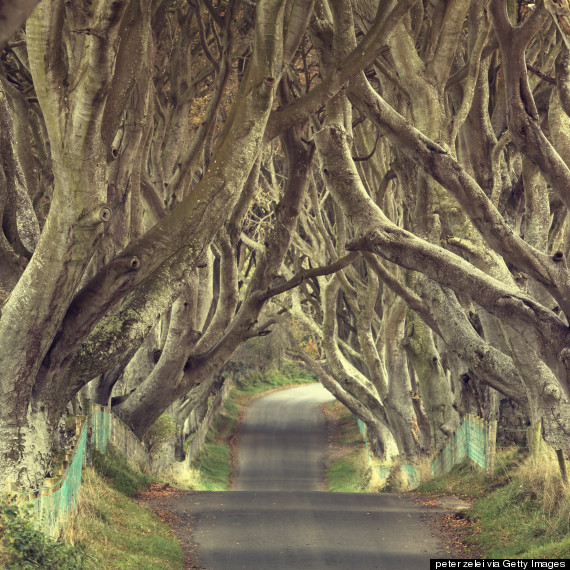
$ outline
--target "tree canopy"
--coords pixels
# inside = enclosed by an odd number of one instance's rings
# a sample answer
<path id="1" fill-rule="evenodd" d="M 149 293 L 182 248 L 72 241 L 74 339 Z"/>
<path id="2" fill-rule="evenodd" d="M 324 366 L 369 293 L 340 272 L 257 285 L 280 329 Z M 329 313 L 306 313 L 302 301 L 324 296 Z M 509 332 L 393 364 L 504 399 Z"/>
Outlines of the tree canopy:
<path id="1" fill-rule="evenodd" d="M 541 423 L 545 440 L 570 455 L 570 282 L 567 263 L 570 165 L 570 9 L 567 0 L 522 1 L 508 0 L 218 0 L 44 0 L 37 2 L 0 2 L 0 197 L 2 228 L 0 243 L 0 484 L 35 485 L 49 470 L 55 427 L 80 391 L 105 405 L 112 395 L 114 411 L 140 435 L 173 403 L 182 414 L 202 406 L 216 377 L 240 345 L 279 324 L 287 330 L 289 356 L 307 366 L 331 392 L 367 424 L 379 456 L 415 456 L 437 450 L 466 411 L 520 425 Z"/>

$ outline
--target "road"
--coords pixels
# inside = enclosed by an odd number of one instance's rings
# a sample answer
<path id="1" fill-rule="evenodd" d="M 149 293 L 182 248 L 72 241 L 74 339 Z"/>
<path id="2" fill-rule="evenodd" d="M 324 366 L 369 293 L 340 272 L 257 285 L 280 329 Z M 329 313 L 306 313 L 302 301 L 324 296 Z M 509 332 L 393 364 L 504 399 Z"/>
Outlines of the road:
<path id="1" fill-rule="evenodd" d="M 319 384 L 311 384 L 290 389 L 278 391 L 257 399 L 249 406 L 242 422 L 237 450 L 236 473 L 233 489 L 237 491 L 322 491 L 325 472 L 324 453 L 327 443 L 327 433 L 321 408 L 323 404 L 333 399 L 330 393 Z"/>
<path id="2" fill-rule="evenodd" d="M 238 444 L 239 471 L 233 491 L 190 493 L 169 507 L 182 518 L 191 517 L 195 542 L 204 567 L 210 570 L 319 570 L 324 569 L 361 570 L 377 569 L 420 570 L 429 568 L 429 559 L 448 557 L 424 521 L 425 510 L 404 495 L 331 493 L 321 492 L 326 433 L 320 406 L 330 398 L 321 386 L 306 386 L 269 394 L 256 400 L 245 415 Z"/>

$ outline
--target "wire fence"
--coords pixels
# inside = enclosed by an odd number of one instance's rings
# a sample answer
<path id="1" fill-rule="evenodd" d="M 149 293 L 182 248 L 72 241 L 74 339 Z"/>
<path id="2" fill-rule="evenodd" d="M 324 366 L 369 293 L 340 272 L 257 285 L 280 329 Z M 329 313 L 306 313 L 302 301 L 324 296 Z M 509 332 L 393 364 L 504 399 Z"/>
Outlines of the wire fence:
<path id="1" fill-rule="evenodd" d="M 370 463 L 371 459 L 371 455 L 368 443 L 367 431 L 366 424 L 359 418 L 357 418 L 357 422 L 359 429 L 360 432 L 363 438 L 365 443 L 368 460 Z"/>
<path id="2" fill-rule="evenodd" d="M 497 421 L 488 421 L 472 414 L 466 414 L 463 418 L 461 423 L 455 432 L 449 439 L 447 443 L 434 460 L 432 464 L 432 474 L 436 476 L 450 471 L 452 467 L 467 458 L 490 473 L 494 470 L 496 450 Z"/>
<path id="3" fill-rule="evenodd" d="M 103 406 L 92 405 L 88 422 L 86 417 L 77 417 L 76 435 L 70 451 L 67 455 L 59 478 L 47 478 L 44 487 L 24 492 L 15 493 L 15 499 L 22 506 L 30 509 L 32 514 L 46 534 L 54 538 L 58 537 L 68 518 L 77 508 L 83 468 L 86 462 L 87 450 L 88 446 L 105 453 L 110 443 L 117 448 L 120 453 L 139 468 L 144 467 L 152 468 L 152 460 L 144 445 L 128 427 L 116 416 Z M 90 442 L 88 436 L 89 430 L 91 433 Z"/>
<path id="4" fill-rule="evenodd" d="M 153 458 L 149 453 L 145 445 L 135 434 L 128 425 L 123 422 L 120 418 L 113 413 L 109 411 L 111 418 L 111 433 L 109 439 L 109 443 L 111 443 L 114 449 L 136 468 L 142 471 L 151 471 L 158 476 L 158 470 L 153 464 Z"/>
<path id="5" fill-rule="evenodd" d="M 189 466 L 196 457 L 206 442 L 206 437 L 209 429 L 216 415 L 226 401 L 231 389 L 235 386 L 231 377 L 225 380 L 221 388 L 213 401 L 211 406 L 201 422 L 199 427 L 196 432 L 186 451 L 186 457 L 184 462 Z"/>
<path id="6" fill-rule="evenodd" d="M 16 494 L 17 503 L 23 503 L 30 506 L 32 513 L 47 534 L 53 538 L 57 538 L 69 515 L 77 509 L 80 486 L 87 445 L 87 423 L 84 417 L 78 421 L 75 441 L 68 461 L 64 462 L 63 473 L 59 479 L 46 479 L 46 487 Z"/>
<path id="7" fill-rule="evenodd" d="M 494 470 L 496 451 L 497 421 L 489 422 L 473 414 L 466 414 L 455 432 L 449 439 L 446 444 L 433 461 L 431 468 L 433 477 L 451 471 L 453 466 L 467 458 L 490 473 Z M 407 486 L 411 489 L 417 488 L 422 480 L 419 469 L 416 465 L 409 463 L 404 463 L 399 465 L 400 470 L 407 482 Z M 379 476 L 382 484 L 386 484 L 392 471 L 392 466 L 383 465 L 379 467 Z M 363 436 L 370 461 L 370 454 L 368 450 L 368 441 L 365 423 L 357 417 L 358 428 Z"/>
<path id="8" fill-rule="evenodd" d="M 89 417 L 77 417 L 76 436 L 64 463 L 60 477 L 47 479 L 45 487 L 23 492 L 15 493 L 16 502 L 22 505 L 28 505 L 38 523 L 49 536 L 57 538 L 65 524 L 69 515 L 77 509 L 83 467 L 92 448 L 105 454 L 110 444 L 128 461 L 140 470 L 148 470 L 157 475 L 176 463 L 173 450 L 167 450 L 154 457 L 150 455 L 144 444 L 125 423 L 106 407 L 92 404 Z M 233 383 L 227 381 L 222 388 L 209 412 L 202 422 L 199 429 L 199 437 L 190 451 L 186 460 L 189 464 L 204 442 L 207 430 L 210 426 L 214 416 L 224 402 Z"/>
<path id="9" fill-rule="evenodd" d="M 108 443 L 112 432 L 112 418 L 111 414 L 107 408 L 99 405 L 92 405 L 91 414 L 91 425 L 92 429 L 91 436 L 92 447 L 102 453 L 106 452 Z"/>
<path id="10" fill-rule="evenodd" d="M 142 442 L 131 429 L 106 407 L 93 404 L 88 422 L 85 417 L 78 417 L 74 443 L 63 466 L 63 472 L 59 479 L 46 479 L 46 487 L 15 494 L 17 502 L 29 504 L 37 519 L 48 535 L 57 537 L 70 514 L 76 510 L 81 482 L 82 469 L 85 464 L 88 444 L 88 427 L 91 432 L 90 445 L 104 454 L 111 443 L 125 457 L 140 468 L 147 468 L 155 473 L 166 468 L 173 463 L 173 458 L 164 453 L 153 459 Z M 467 414 L 453 435 L 432 463 L 432 472 L 434 476 L 448 471 L 467 457 L 489 472 L 493 471 L 496 451 L 497 421 L 488 422 L 472 414 Z M 230 385 L 220 392 L 211 411 L 203 420 L 199 439 L 201 443 L 216 411 L 221 407 L 229 391 Z M 399 467 L 411 490 L 420 484 L 420 472 L 416 465 L 403 463 Z M 378 475 L 386 483 L 392 470 L 391 466 L 380 465 Z M 370 461 L 366 425 L 358 418 L 358 427 L 364 439 Z M 186 461 L 190 462 L 198 450 L 191 450 Z"/>

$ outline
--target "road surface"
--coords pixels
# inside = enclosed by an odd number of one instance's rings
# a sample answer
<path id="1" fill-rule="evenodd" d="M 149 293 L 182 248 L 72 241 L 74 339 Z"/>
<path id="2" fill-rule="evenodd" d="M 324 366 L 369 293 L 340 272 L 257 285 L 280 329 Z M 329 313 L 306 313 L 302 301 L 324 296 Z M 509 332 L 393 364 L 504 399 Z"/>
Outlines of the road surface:
<path id="1" fill-rule="evenodd" d="M 323 404 L 334 399 L 330 393 L 318 383 L 289 389 L 278 391 L 257 399 L 249 406 L 242 422 L 238 442 L 235 479 L 233 489 L 237 491 L 316 491 L 324 489 L 325 465 L 324 453 L 327 445 L 327 433 L 321 408 Z"/>
<path id="2" fill-rule="evenodd" d="M 315 385 L 276 392 L 258 399 L 252 404 L 245 415 L 238 444 L 239 472 L 232 492 L 195 492 L 181 497 L 169 508 L 181 517 L 192 520 L 193 535 L 203 567 L 212 570 L 319 570 L 323 569 L 362 570 L 377 569 L 420 570 L 429 568 L 429 559 L 449 557 L 431 533 L 424 519 L 425 510 L 405 496 L 390 494 L 359 494 L 318 492 L 322 482 L 326 434 L 320 406 L 330 398 L 321 386 Z"/>

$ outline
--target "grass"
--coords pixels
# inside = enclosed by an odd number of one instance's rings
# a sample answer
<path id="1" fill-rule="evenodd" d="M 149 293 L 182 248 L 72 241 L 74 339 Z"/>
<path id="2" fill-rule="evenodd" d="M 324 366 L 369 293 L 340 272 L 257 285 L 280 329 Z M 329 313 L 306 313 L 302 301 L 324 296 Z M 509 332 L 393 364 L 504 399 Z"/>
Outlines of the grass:
<path id="1" fill-rule="evenodd" d="M 468 547 L 466 552 L 483 553 L 484 558 L 541 559 L 570 559 L 570 484 L 563 484 L 554 452 L 543 450 L 542 456 L 533 461 L 520 447 L 498 451 L 494 473 L 490 475 L 467 460 L 454 467 L 450 472 L 436 478 L 431 478 L 430 461 L 426 460 L 419 465 L 423 483 L 417 491 L 421 494 L 431 496 L 454 495 L 473 503 L 472 509 L 466 513 L 467 520 L 450 516 L 446 524 L 459 533 Z M 402 491 L 397 481 L 393 482 L 391 474 L 384 488 L 377 480 L 378 462 L 373 458 L 369 462 L 355 417 L 341 403 L 333 402 L 326 407 L 329 417 L 337 422 L 339 429 L 335 436 L 336 446 L 343 446 L 346 452 L 328 467 L 328 491 L 355 492 L 372 492 L 380 490 Z M 398 460 L 392 470 L 397 472 Z"/>
<path id="2" fill-rule="evenodd" d="M 85 568 L 92 569 L 108 568 L 119 569 L 150 569 L 155 568 L 179 570 L 184 567 L 182 551 L 170 528 L 151 512 L 148 508 L 113 487 L 117 480 L 109 480 L 93 469 L 88 468 L 84 470 L 78 512 L 72 517 L 64 535 L 65 542 L 76 544 L 87 554 Z M 121 481 L 117 486 L 124 487 Z"/>
<path id="3" fill-rule="evenodd" d="M 10 555 L 6 547 L 1 543 L 0 544 L 0 568 L 8 568 L 9 558 Z"/>
<path id="4" fill-rule="evenodd" d="M 185 463 L 175 463 L 170 466 L 161 474 L 161 478 L 171 486 L 184 490 L 197 490 L 201 489 L 201 481 L 199 471 L 190 467 Z"/>
<path id="5" fill-rule="evenodd" d="M 272 371 L 266 374 L 250 372 L 239 377 L 235 387 L 230 391 L 227 399 L 222 409 L 215 419 L 206 438 L 206 442 L 201 451 L 192 463 L 192 468 L 199 472 L 195 486 L 196 490 L 222 491 L 230 488 L 233 475 L 232 466 L 232 442 L 235 437 L 240 417 L 253 398 L 268 392 L 301 384 L 314 383 L 315 378 L 291 364 L 288 364 L 279 371 Z"/>
<path id="6" fill-rule="evenodd" d="M 495 471 L 491 476 L 468 461 L 459 464 L 447 474 L 431 479 L 430 461 L 426 460 L 419 465 L 423 483 L 417 492 L 430 496 L 453 495 L 473 502 L 473 508 L 466 514 L 467 520 L 450 518 L 462 531 L 462 536 L 474 552 L 482 552 L 486 558 L 532 558 L 545 559 L 570 558 L 570 486 L 562 483 L 557 462 L 553 454 L 547 452 L 534 463 L 523 449 L 514 448 L 498 451 Z M 356 419 L 341 403 L 333 402 L 325 407 L 330 419 L 337 422 L 338 430 L 334 436 L 337 450 L 342 454 L 327 469 L 327 490 L 337 492 L 367 492 L 380 490 L 381 486 L 374 475 L 378 470 L 376 460 L 369 462 Z M 203 452 L 200 468 L 205 484 L 217 489 L 226 489 L 232 474 L 228 469 L 230 452 L 227 442 L 233 435 L 239 415 L 249 400 L 260 393 L 289 383 L 273 383 L 262 380 L 241 387 L 232 394 L 223 412 L 219 416 Z"/>
<path id="7" fill-rule="evenodd" d="M 484 553 L 484 558 L 508 558 L 519 559 L 534 558 L 547 559 L 570 558 L 570 485 L 563 485 L 555 455 L 546 449 L 538 460 L 533 460 L 517 449 L 498 452 L 496 469 L 492 476 L 466 462 L 455 467 L 452 471 L 420 486 L 419 492 L 430 495 L 454 494 L 466 499 L 474 500 L 473 506 L 466 516 L 470 524 L 464 536 L 465 541 Z"/>
<path id="8" fill-rule="evenodd" d="M 337 401 L 333 401 L 325 406 L 325 410 L 329 418 L 336 425 L 336 431 L 333 436 L 333 446 L 344 453 L 330 464 L 327 468 L 327 491 L 336 492 L 367 492 L 372 479 L 372 468 L 368 461 L 368 455 L 364 444 L 364 440 L 360 432 L 356 418 L 344 405 Z"/>
<path id="9" fill-rule="evenodd" d="M 239 377 L 237 383 L 238 400 L 236 404 L 247 402 L 253 397 L 266 392 L 302 384 L 316 383 L 316 380 L 314 376 L 301 369 L 292 363 L 285 363 L 283 367 L 279 370 L 273 370 L 264 374 L 251 371 Z"/>
<path id="10" fill-rule="evenodd" d="M 179 544 L 169 527 L 151 512 L 149 508 L 133 499 L 137 493 L 145 489 L 155 480 L 126 464 L 121 456 L 110 447 L 105 455 L 94 451 L 93 468 L 84 469 L 77 513 L 72 515 L 62 538 L 65 543 L 73 545 L 84 554 L 84 569 L 148 569 L 155 568 L 179 570 L 183 568 L 183 554 Z M 228 490 L 231 479 L 231 455 L 230 440 L 234 437 L 239 417 L 251 399 L 262 393 L 295 385 L 315 382 L 314 378 L 291 365 L 279 372 L 275 371 L 267 375 L 252 374 L 242 377 L 236 389 L 232 390 L 222 412 L 216 417 L 204 448 L 196 462 L 197 469 L 176 470 L 174 466 L 167 478 L 184 488 L 208 490 Z M 9 568 L 11 551 L 0 542 L 0 568 Z"/>
<path id="11" fill-rule="evenodd" d="M 354 493 L 367 491 L 370 478 L 370 467 L 366 464 L 366 459 L 361 449 L 357 449 L 343 456 L 335 461 L 327 470 L 327 490 L 331 492 L 347 492 Z"/>
<path id="12" fill-rule="evenodd" d="M 474 504 L 466 514 L 466 518 L 449 516 L 446 525 L 456 531 L 466 544 L 465 552 L 482 553 L 485 558 L 540 559 L 570 559 L 570 484 L 564 485 L 561 478 L 558 463 L 553 452 L 544 449 L 542 455 L 534 462 L 520 447 L 498 451 L 494 473 L 490 475 L 467 460 L 456 466 L 447 474 L 431 479 L 431 462 L 427 459 L 419 465 L 423 483 L 418 490 L 420 494 L 431 496 L 455 495 Z M 328 467 L 328 490 L 346 492 L 373 492 L 379 490 L 401 491 L 397 481 L 392 481 L 392 474 L 383 488 L 376 480 L 377 460 L 368 461 L 356 420 L 348 410 L 337 401 L 326 406 L 330 418 L 338 422 L 339 430 L 335 435 L 336 444 L 345 448 L 346 452 Z M 392 470 L 398 471 L 398 460 Z"/>
<path id="13" fill-rule="evenodd" d="M 105 455 L 93 449 L 93 463 L 96 471 L 109 480 L 114 488 L 128 497 L 133 497 L 140 491 L 148 487 L 155 479 L 136 470 L 129 465 L 124 460 L 113 448 L 109 446 Z"/>
<path id="14" fill-rule="evenodd" d="M 337 401 L 333 401 L 325 406 L 325 411 L 330 419 L 336 426 L 337 431 L 333 437 L 334 444 L 341 456 L 332 461 L 327 470 L 327 490 L 334 492 L 364 492 L 368 493 L 387 492 L 404 492 L 410 489 L 408 478 L 401 468 L 401 461 L 397 458 L 389 462 L 379 460 L 370 453 L 358 425 L 357 419 L 344 405 Z M 381 467 L 390 467 L 390 472 L 387 478 L 381 475 Z M 420 473 L 428 469 L 419 462 Z"/>
<path id="15" fill-rule="evenodd" d="M 452 494 L 466 500 L 474 500 L 482 497 L 494 489 L 502 487 L 508 483 L 514 470 L 518 468 L 524 459 L 525 455 L 518 447 L 511 450 L 499 452 L 497 464 L 494 475 L 490 475 L 467 460 L 457 465 L 449 472 L 423 483 L 419 489 L 420 493 L 437 495 Z"/>
<path id="16" fill-rule="evenodd" d="M 231 450 L 229 446 L 223 443 L 218 444 L 207 442 L 201 452 L 193 463 L 193 467 L 199 472 L 199 477 L 198 490 L 221 491 L 228 490 L 232 476 L 231 459 Z"/>

